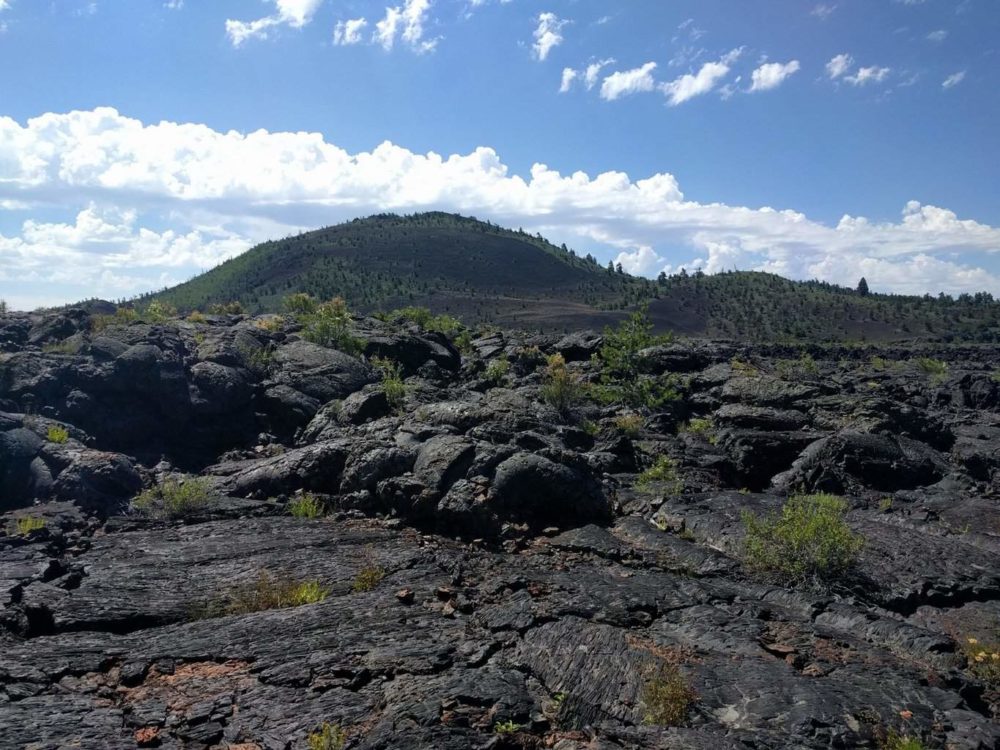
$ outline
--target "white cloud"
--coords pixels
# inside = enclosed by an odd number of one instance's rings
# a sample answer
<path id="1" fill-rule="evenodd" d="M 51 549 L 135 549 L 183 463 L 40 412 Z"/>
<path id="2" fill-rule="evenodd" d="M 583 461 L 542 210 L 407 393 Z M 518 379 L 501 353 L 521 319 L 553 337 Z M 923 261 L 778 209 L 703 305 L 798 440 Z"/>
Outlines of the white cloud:
<path id="1" fill-rule="evenodd" d="M 562 29 L 569 21 L 558 17 L 552 12 L 542 12 L 537 19 L 537 26 L 533 34 L 534 39 L 533 50 L 535 57 L 540 61 L 545 61 L 552 49 L 563 42 Z"/>
<path id="2" fill-rule="evenodd" d="M 827 4 L 819 3 L 811 10 L 810 15 L 814 16 L 825 22 L 836 10 L 838 6 L 835 4 Z"/>
<path id="3" fill-rule="evenodd" d="M 10 8 L 10 0 L 0 0 L 0 12 L 7 10 Z"/>
<path id="4" fill-rule="evenodd" d="M 424 26 L 431 4 L 430 0 L 404 0 L 403 6 L 387 7 L 384 18 L 376 24 L 373 41 L 379 44 L 387 51 L 392 49 L 397 39 L 400 39 L 416 52 L 421 53 L 433 51 L 438 43 L 438 38 L 424 39 Z"/>
<path id="5" fill-rule="evenodd" d="M 359 18 L 342 21 L 338 21 L 334 28 L 333 40 L 335 45 L 352 45 L 362 42 L 362 32 L 369 22 L 364 18 Z"/>
<path id="6" fill-rule="evenodd" d="M 623 96 L 652 91 L 656 85 L 652 75 L 657 66 L 656 62 L 648 62 L 640 67 L 625 71 L 617 71 L 606 77 L 603 81 L 600 92 L 600 96 L 607 101 L 613 101 Z"/>
<path id="7" fill-rule="evenodd" d="M 567 93 L 571 88 L 573 83 L 578 76 L 578 72 L 574 69 L 568 67 L 563 69 L 559 93 Z"/>
<path id="8" fill-rule="evenodd" d="M 616 62 L 615 58 L 607 58 L 589 64 L 584 71 L 584 80 L 587 89 L 591 91 L 598 81 L 600 73 L 603 68 Z"/>
<path id="9" fill-rule="evenodd" d="M 854 60 L 851 55 L 844 53 L 834 56 L 826 65 L 826 70 L 830 79 L 836 79 L 848 72 L 854 64 Z"/>
<path id="10" fill-rule="evenodd" d="M 256 38 L 266 39 L 271 28 L 286 25 L 292 28 L 301 28 L 308 24 L 324 0 L 270 0 L 274 3 L 276 12 L 271 15 L 250 22 L 228 19 L 225 24 L 226 32 L 233 46 L 239 47 L 248 40 Z"/>
<path id="11" fill-rule="evenodd" d="M 943 42 L 948 36 L 949 32 L 943 29 L 939 29 L 929 33 L 926 38 L 930 41 L 937 43 Z"/>
<path id="12" fill-rule="evenodd" d="M 787 63 L 767 63 L 760 66 L 752 72 L 752 79 L 751 92 L 771 90 L 779 86 L 789 77 L 800 69 L 800 64 L 798 60 L 793 60 Z"/>
<path id="13" fill-rule="evenodd" d="M 820 278 L 853 286 L 863 274 L 875 288 L 924 293 L 988 290 L 1000 295 L 1000 276 L 981 267 L 988 255 L 1000 260 L 1000 228 L 965 219 L 943 208 L 909 202 L 896 222 L 846 216 L 833 227 L 794 211 L 696 202 L 685 198 L 675 178 L 667 172 L 636 180 L 621 172 L 561 174 L 538 163 L 525 175 L 513 174 L 493 149 L 483 146 L 469 153 L 448 156 L 416 153 L 387 142 L 367 152 L 349 153 L 315 133 L 219 132 L 202 125 L 165 122 L 148 125 L 107 108 L 92 111 L 42 115 L 23 124 L 0 116 L 0 211 L 25 212 L 27 206 L 47 219 L 22 219 L 20 231 L 0 237 L 0 296 L 27 306 L 90 296 L 122 296 L 181 280 L 260 241 L 381 211 L 450 210 L 538 232 L 583 251 L 612 247 L 624 266 L 652 274 L 667 265 L 718 270 L 733 268 L 768 270 L 794 278 Z M 50 299 L 58 287 L 63 299 Z"/>
<path id="14" fill-rule="evenodd" d="M 743 48 L 737 48 L 724 55 L 719 61 L 703 64 L 696 74 L 686 74 L 672 81 L 660 84 L 660 89 L 666 96 L 670 106 L 676 106 L 693 98 L 710 92 L 730 72 L 730 65 L 742 55 Z"/>
<path id="15" fill-rule="evenodd" d="M 882 83 L 891 71 L 888 67 L 871 66 L 859 68 L 853 76 L 845 76 L 844 80 L 856 86 L 862 86 L 871 83 Z"/>
<path id="16" fill-rule="evenodd" d="M 943 81 L 942 86 L 945 89 L 949 89 L 961 83 L 966 76 L 966 71 L 960 71 L 949 76 Z"/>
<path id="17" fill-rule="evenodd" d="M 184 4 L 184 0 L 166 0 L 164 3 L 164 7 L 171 10 L 179 10 L 183 8 Z"/>

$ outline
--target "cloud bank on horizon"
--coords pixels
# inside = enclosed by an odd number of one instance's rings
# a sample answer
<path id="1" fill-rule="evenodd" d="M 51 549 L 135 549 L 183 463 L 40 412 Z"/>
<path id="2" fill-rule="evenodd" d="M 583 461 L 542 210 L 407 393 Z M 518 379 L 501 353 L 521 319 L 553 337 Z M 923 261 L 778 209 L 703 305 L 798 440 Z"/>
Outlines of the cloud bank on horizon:
<path id="1" fill-rule="evenodd" d="M 658 173 L 635 178 L 621 172 L 561 174 L 538 162 L 524 175 L 512 173 L 495 150 L 485 145 L 465 154 L 416 153 L 387 141 L 368 152 L 351 153 L 313 132 L 220 132 L 197 123 L 144 123 L 106 107 L 87 111 L 45 114 L 22 123 L 0 116 L 0 211 L 24 217 L 19 231 L 0 235 L 0 295 L 16 307 L 61 303 L 93 295 L 117 298 L 179 282 L 251 247 L 254 243 L 376 212 L 453 211 L 540 233 L 585 253 L 597 248 L 633 273 L 650 276 L 698 267 L 709 273 L 736 268 L 770 271 L 795 279 L 819 278 L 851 286 L 863 275 L 878 289 L 905 293 L 1000 291 L 1000 277 L 966 258 L 1000 254 L 1000 228 L 961 218 L 946 208 L 907 202 L 897 221 L 882 222 L 846 215 L 830 226 L 789 208 L 749 207 L 689 200 L 672 174 Z M 764 89 L 790 69 L 786 64 L 763 71 L 751 84 Z M 36 217 L 61 214 L 49 221 Z"/>

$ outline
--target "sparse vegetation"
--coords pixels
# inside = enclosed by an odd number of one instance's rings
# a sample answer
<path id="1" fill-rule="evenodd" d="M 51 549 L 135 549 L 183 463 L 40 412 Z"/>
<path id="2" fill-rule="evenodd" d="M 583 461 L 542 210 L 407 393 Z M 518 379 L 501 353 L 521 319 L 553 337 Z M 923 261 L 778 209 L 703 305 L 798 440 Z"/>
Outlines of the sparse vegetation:
<path id="1" fill-rule="evenodd" d="M 734 357 L 730 362 L 730 366 L 735 375 L 736 374 L 748 377 L 756 376 L 759 372 L 758 368 L 750 362 Z"/>
<path id="2" fill-rule="evenodd" d="M 920 738 L 907 734 L 902 733 L 894 729 L 890 729 L 878 738 L 878 746 L 879 750 L 925 750 L 926 746 Z"/>
<path id="3" fill-rule="evenodd" d="M 389 359 L 376 357 L 371 360 L 372 365 L 381 372 L 381 384 L 389 406 L 395 411 L 400 411 L 404 406 L 407 390 L 402 374 L 402 368 L 399 363 Z"/>
<path id="4" fill-rule="evenodd" d="M 59 444 L 63 444 L 67 442 L 70 435 L 68 429 L 62 426 L 52 425 L 47 428 L 47 440 L 52 443 Z"/>
<path id="5" fill-rule="evenodd" d="M 636 485 L 639 489 L 648 490 L 655 485 L 661 485 L 665 494 L 672 495 L 679 494 L 683 488 L 683 482 L 679 475 L 675 461 L 668 456 L 659 456 L 653 466 L 641 473 L 636 481 Z"/>
<path id="6" fill-rule="evenodd" d="M 1000 642 L 982 642 L 976 638 L 966 638 L 959 644 L 966 659 L 968 672 L 974 677 L 994 689 L 1000 689 Z"/>
<path id="7" fill-rule="evenodd" d="M 775 364 L 775 371 L 778 376 L 785 380 L 804 380 L 815 379 L 819 374 L 819 369 L 817 363 L 809 352 L 803 352 L 798 359 L 786 359 L 778 360 Z"/>
<path id="8" fill-rule="evenodd" d="M 566 414 L 578 401 L 582 393 L 582 386 L 578 377 L 568 369 L 566 362 L 562 355 L 557 353 L 552 355 L 548 358 L 540 395 L 542 399 L 562 414 Z"/>
<path id="9" fill-rule="evenodd" d="M 176 307 L 164 302 L 157 300 L 153 300 L 146 308 L 142 314 L 142 318 L 147 321 L 153 323 L 162 323 L 175 318 L 179 315 Z"/>
<path id="10" fill-rule="evenodd" d="M 635 437 L 639 435 L 644 423 L 644 419 L 640 414 L 634 413 L 628 413 L 619 415 L 614 418 L 614 424 L 616 429 L 623 434 L 630 437 Z"/>
<path id="11" fill-rule="evenodd" d="M 791 583 L 814 579 L 829 581 L 847 572 L 854 564 L 863 545 L 863 538 L 852 531 L 844 519 L 848 505 L 842 498 L 827 494 L 793 496 L 785 503 L 780 512 L 761 518 L 745 510 L 742 517 L 746 532 L 744 544 L 744 561 L 751 570 Z"/>
<path id="12" fill-rule="evenodd" d="M 497 386 L 505 384 L 507 380 L 510 370 L 510 363 L 506 355 L 500 355 L 492 360 L 486 368 L 484 374 L 484 379 Z"/>
<path id="13" fill-rule="evenodd" d="M 62 341 L 45 343 L 42 347 L 42 352 L 50 354 L 65 354 L 70 355 L 77 354 L 80 349 L 80 341 L 72 339 L 68 339 Z"/>
<path id="14" fill-rule="evenodd" d="M 356 575 L 352 587 L 353 592 L 367 592 L 372 590 L 387 576 L 387 571 L 380 565 L 376 559 L 372 549 L 368 548 L 365 553 L 364 564 Z"/>
<path id="15" fill-rule="evenodd" d="M 238 344 L 236 349 L 246 368 L 252 372 L 262 377 L 266 377 L 271 371 L 274 364 L 274 355 L 276 348 L 270 341 L 263 345 L 255 347 L 249 344 Z"/>
<path id="16" fill-rule="evenodd" d="M 6 315 L 8 312 L 8 305 L 6 301 L 0 298 L 0 315 Z"/>
<path id="17" fill-rule="evenodd" d="M 347 741 L 347 733 L 341 728 L 339 724 L 330 724 L 324 721 L 322 726 L 306 738 L 306 744 L 309 750 L 343 750 L 344 745 Z"/>
<path id="18" fill-rule="evenodd" d="M 948 363 L 928 357 L 921 357 L 914 360 L 919 371 L 925 374 L 932 385 L 940 385 L 947 379 L 949 371 Z"/>
<path id="19" fill-rule="evenodd" d="M 203 324 L 207 322 L 207 319 L 204 314 L 197 310 L 193 310 L 188 314 L 186 318 L 187 322 L 194 324 Z"/>
<path id="20" fill-rule="evenodd" d="M 658 408 L 678 398 L 673 375 L 648 376 L 641 373 L 639 351 L 655 345 L 667 343 L 673 340 L 672 335 L 654 335 L 652 323 L 645 308 L 633 313 L 615 328 L 605 328 L 603 346 L 595 357 L 601 367 L 601 386 L 594 391 L 596 398 L 606 403 L 617 403 L 632 407 Z"/>
<path id="21" fill-rule="evenodd" d="M 595 438 L 600 432 L 600 425 L 588 419 L 582 419 L 579 425 L 580 429 L 584 431 L 588 435 Z"/>
<path id="22" fill-rule="evenodd" d="M 494 725 L 494 733 L 500 735 L 508 735 L 513 734 L 519 731 L 523 728 L 523 725 L 517 723 L 512 720 L 506 720 L 508 721 L 499 722 Z"/>
<path id="23" fill-rule="evenodd" d="M 12 536 L 26 536 L 35 531 L 45 528 L 47 524 L 44 518 L 28 515 L 30 516 L 22 516 L 17 518 L 8 525 L 8 534 Z"/>
<path id="24" fill-rule="evenodd" d="M 211 304 L 208 309 L 209 313 L 215 315 L 239 315 L 245 312 L 243 305 L 238 301 L 230 301 L 228 302 Z"/>
<path id="25" fill-rule="evenodd" d="M 313 519 L 321 517 L 325 514 L 325 508 L 323 503 L 316 496 L 307 492 L 294 498 L 288 504 L 289 511 L 294 518 Z"/>
<path id="26" fill-rule="evenodd" d="M 132 502 L 133 509 L 141 514 L 157 518 L 168 519 L 182 517 L 198 511 L 209 505 L 214 495 L 205 481 L 197 478 L 188 478 L 182 481 L 169 480 L 143 491 Z"/>
<path id="27" fill-rule="evenodd" d="M 318 580 L 301 580 L 285 577 L 276 577 L 266 571 L 261 571 L 255 580 L 244 584 L 235 586 L 201 608 L 196 614 L 203 618 L 210 618 L 268 610 L 293 607 L 317 603 L 325 600 L 329 592 Z"/>
<path id="28" fill-rule="evenodd" d="M 259 329 L 270 333 L 274 333 L 282 330 L 285 324 L 285 318 L 279 315 L 272 315 L 255 320 L 254 325 Z"/>
<path id="29" fill-rule="evenodd" d="M 324 723 L 320 729 L 310 734 L 307 739 L 307 744 L 308 750 L 343 750 L 346 742 L 346 734 L 342 728 L 336 724 Z"/>
<path id="30" fill-rule="evenodd" d="M 320 303 L 308 294 L 296 293 L 285 298 L 285 308 L 303 328 L 302 337 L 311 342 L 323 346 L 337 349 L 351 355 L 358 355 L 363 347 L 362 343 L 351 334 L 353 325 L 350 312 L 343 298 L 336 297 L 327 302 Z"/>
<path id="31" fill-rule="evenodd" d="M 643 721 L 647 724 L 671 727 L 681 726 L 686 723 L 691 708 L 697 700 L 697 695 L 677 666 L 669 663 L 662 663 L 647 675 L 643 683 L 642 700 L 644 711 Z"/>

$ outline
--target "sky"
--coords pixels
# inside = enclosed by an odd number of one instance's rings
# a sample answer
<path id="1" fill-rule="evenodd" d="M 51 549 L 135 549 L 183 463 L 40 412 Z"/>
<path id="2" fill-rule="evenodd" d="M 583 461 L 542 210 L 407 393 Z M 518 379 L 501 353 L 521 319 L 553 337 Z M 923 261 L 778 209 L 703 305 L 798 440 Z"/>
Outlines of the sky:
<path id="1" fill-rule="evenodd" d="M 0 297 L 21 310 L 95 297 L 114 300 L 179 283 L 261 242 L 379 212 L 454 211 L 533 232 L 646 276 L 687 270 L 760 270 L 854 286 L 863 275 L 873 290 L 912 293 L 1000 292 L 1000 2 L 994 0 L 247 0 L 0 0 Z"/>

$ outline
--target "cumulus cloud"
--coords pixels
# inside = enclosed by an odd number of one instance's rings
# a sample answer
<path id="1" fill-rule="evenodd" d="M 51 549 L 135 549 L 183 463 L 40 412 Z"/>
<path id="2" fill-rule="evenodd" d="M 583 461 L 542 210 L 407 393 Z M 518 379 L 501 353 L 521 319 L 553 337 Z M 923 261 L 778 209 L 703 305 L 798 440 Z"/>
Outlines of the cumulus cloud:
<path id="1" fill-rule="evenodd" d="M 10 5 L 10 0 L 0 0 L 0 12 L 4 11 L 9 9 Z"/>
<path id="2" fill-rule="evenodd" d="M 314 133 L 220 132 L 202 125 L 165 122 L 148 125 L 108 108 L 43 116 L 24 123 L 0 116 L 0 205 L 5 225 L 21 227 L 0 237 L 0 296 L 21 305 L 73 300 L 93 294 L 118 297 L 176 282 L 266 239 L 382 211 L 450 210 L 536 231 L 585 251 L 616 253 L 625 268 L 652 275 L 667 266 L 721 270 L 733 267 L 773 271 L 794 278 L 818 278 L 853 285 L 863 273 L 877 289 L 917 292 L 1000 291 L 1000 278 L 981 267 L 989 253 L 1000 258 L 1000 228 L 965 219 L 944 208 L 910 202 L 895 222 L 846 215 L 833 227 L 794 211 L 697 202 L 685 198 L 676 179 L 667 172 L 636 180 L 621 172 L 563 174 L 537 163 L 524 175 L 512 173 L 493 149 L 484 146 L 462 155 L 419 154 L 387 142 L 367 152 L 349 153 Z M 63 289 L 63 299 L 50 299 L 55 288 Z"/>
<path id="3" fill-rule="evenodd" d="M 616 62 L 615 58 L 607 58 L 589 64 L 584 71 L 584 80 L 587 89 L 591 91 L 598 81 L 600 73 L 603 68 Z"/>
<path id="4" fill-rule="evenodd" d="M 854 75 L 845 76 L 844 80 L 856 86 L 863 86 L 872 83 L 882 83 L 891 71 L 888 67 L 870 66 L 870 67 L 860 67 Z"/>
<path id="5" fill-rule="evenodd" d="M 840 77 L 849 71 L 854 63 L 853 57 L 847 53 L 839 54 L 832 58 L 826 65 L 826 71 L 830 79 L 834 80 Z"/>
<path id="6" fill-rule="evenodd" d="M 660 90 L 666 95 L 669 106 L 676 106 L 693 98 L 710 92 L 730 72 L 730 65 L 742 55 L 743 47 L 731 51 L 717 61 L 703 64 L 696 74 L 686 74 L 671 81 L 660 84 Z"/>
<path id="7" fill-rule="evenodd" d="M 954 87 L 961 83 L 966 76 L 966 71 L 960 71 L 949 76 L 943 81 L 942 86 L 946 90 Z"/>
<path id="8" fill-rule="evenodd" d="M 800 69 L 800 64 L 798 60 L 793 60 L 787 63 L 767 63 L 760 66 L 752 72 L 752 83 L 749 91 L 753 92 L 770 90 L 778 87 L 789 77 Z"/>
<path id="9" fill-rule="evenodd" d="M 426 39 L 424 25 L 431 6 L 430 0 L 406 0 L 402 6 L 387 7 L 383 19 L 376 23 L 376 29 L 373 36 L 373 41 L 379 44 L 387 51 L 391 50 L 399 38 L 412 49 L 420 53 L 434 51 L 439 39 Z"/>
<path id="10" fill-rule="evenodd" d="M 558 18 L 553 12 L 542 12 L 537 19 L 537 26 L 533 34 L 534 39 L 533 50 L 534 56 L 540 61 L 545 61 L 551 50 L 563 42 L 562 29 L 570 21 Z"/>
<path id="11" fill-rule="evenodd" d="M 943 42 L 948 36 L 949 32 L 943 29 L 939 29 L 929 33 L 926 38 L 930 41 L 937 43 Z"/>
<path id="12" fill-rule="evenodd" d="M 266 39 L 271 29 L 278 26 L 286 25 L 292 28 L 301 28 L 308 24 L 324 0 L 273 0 L 276 12 L 269 16 L 247 22 L 230 19 L 225 24 L 226 32 L 233 46 L 239 47 L 247 41 L 255 38 Z"/>
<path id="13" fill-rule="evenodd" d="M 648 62 L 640 67 L 625 71 L 617 71 L 606 77 L 603 81 L 600 92 L 600 96 L 607 101 L 613 101 L 623 96 L 652 91 L 656 85 L 652 74 L 657 67 L 656 62 Z"/>
<path id="14" fill-rule="evenodd" d="M 354 19 L 337 22 L 334 28 L 333 40 L 334 44 L 343 46 L 357 44 L 362 41 L 362 33 L 364 29 L 368 24 L 365 18 Z"/>
<path id="15" fill-rule="evenodd" d="M 563 69 L 559 93 L 567 93 L 571 88 L 573 83 L 578 76 L 578 72 L 574 69 L 569 67 Z"/>

